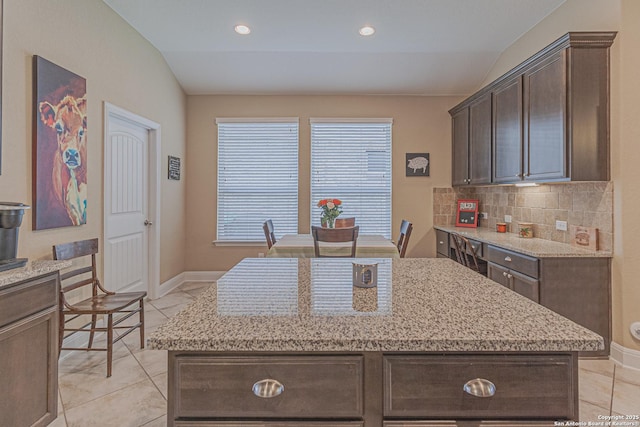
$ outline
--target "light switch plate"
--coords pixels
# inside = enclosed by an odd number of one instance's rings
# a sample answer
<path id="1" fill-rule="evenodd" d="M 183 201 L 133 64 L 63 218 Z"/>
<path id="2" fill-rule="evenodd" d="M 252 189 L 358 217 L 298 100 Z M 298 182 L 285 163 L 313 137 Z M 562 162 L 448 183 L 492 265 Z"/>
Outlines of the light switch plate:
<path id="1" fill-rule="evenodd" d="M 511 223 L 512 221 L 512 216 L 510 215 L 505 215 L 504 217 L 504 221 L 507 223 Z"/>
<path id="2" fill-rule="evenodd" d="M 567 231 L 567 221 L 564 221 L 556 220 L 556 230 L 563 231 Z"/>

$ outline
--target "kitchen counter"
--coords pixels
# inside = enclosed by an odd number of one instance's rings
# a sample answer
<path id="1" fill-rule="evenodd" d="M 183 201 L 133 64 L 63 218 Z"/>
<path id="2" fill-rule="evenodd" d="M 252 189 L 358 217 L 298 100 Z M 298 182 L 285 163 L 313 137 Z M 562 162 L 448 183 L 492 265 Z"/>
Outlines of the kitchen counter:
<path id="1" fill-rule="evenodd" d="M 38 260 L 37 260 L 29 261 L 24 267 L 16 268 L 0 272 L 0 288 L 25 280 L 29 279 L 66 268 L 72 265 L 71 261 Z"/>
<path id="2" fill-rule="evenodd" d="M 156 330 L 147 341 L 150 348 L 177 351 L 254 352 L 333 352 L 338 351 L 367 352 L 571 352 L 603 349 L 603 339 L 598 335 L 542 306 L 531 301 L 449 259 L 378 259 L 378 287 L 369 289 L 352 288 L 352 261 L 348 259 L 257 259 L 243 260 L 207 290 L 193 303 Z"/>
<path id="3" fill-rule="evenodd" d="M 455 232 L 472 239 L 486 243 L 493 244 L 528 255 L 540 258 L 551 257 L 592 257 L 611 258 L 613 254 L 609 251 L 594 251 L 573 246 L 568 244 L 537 238 L 521 238 L 515 233 L 499 233 L 492 229 L 479 227 L 480 228 L 472 228 L 449 226 L 434 226 L 435 229 L 451 233 Z"/>

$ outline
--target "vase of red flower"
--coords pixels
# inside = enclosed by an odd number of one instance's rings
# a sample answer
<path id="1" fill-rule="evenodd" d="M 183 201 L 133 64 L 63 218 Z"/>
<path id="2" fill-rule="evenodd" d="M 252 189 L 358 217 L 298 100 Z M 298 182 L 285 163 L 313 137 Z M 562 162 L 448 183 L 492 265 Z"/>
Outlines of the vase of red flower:
<path id="1" fill-rule="evenodd" d="M 330 198 L 332 199 L 323 199 L 318 202 L 317 206 L 322 209 L 321 219 L 321 223 L 322 227 L 329 228 L 334 228 L 334 224 L 335 220 L 342 212 L 341 208 L 342 200 Z"/>

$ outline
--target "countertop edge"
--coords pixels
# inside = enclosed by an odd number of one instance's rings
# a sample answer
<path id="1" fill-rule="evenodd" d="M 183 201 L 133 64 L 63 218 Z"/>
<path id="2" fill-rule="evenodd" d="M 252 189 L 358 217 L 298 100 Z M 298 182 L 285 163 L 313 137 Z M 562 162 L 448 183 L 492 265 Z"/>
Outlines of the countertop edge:
<path id="1" fill-rule="evenodd" d="M 64 269 L 70 267 L 73 263 L 69 260 L 58 261 L 56 260 L 33 260 L 35 261 L 30 261 L 23 267 L 7 270 L 0 273 L 0 289 L 7 286 L 26 280 L 46 274 Z"/>

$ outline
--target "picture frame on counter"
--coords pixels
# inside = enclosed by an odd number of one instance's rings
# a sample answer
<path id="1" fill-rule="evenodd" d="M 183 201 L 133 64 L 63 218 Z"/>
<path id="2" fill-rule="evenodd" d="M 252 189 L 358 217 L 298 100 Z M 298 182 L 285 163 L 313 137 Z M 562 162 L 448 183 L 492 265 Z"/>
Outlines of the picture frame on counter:
<path id="1" fill-rule="evenodd" d="M 456 227 L 464 227 L 477 228 L 478 222 L 479 200 L 475 199 L 461 199 L 457 201 L 456 222 Z"/>

